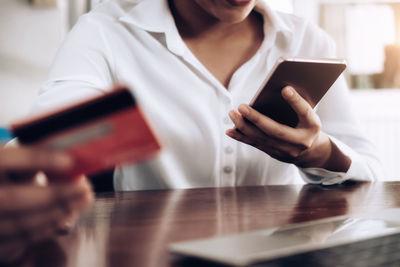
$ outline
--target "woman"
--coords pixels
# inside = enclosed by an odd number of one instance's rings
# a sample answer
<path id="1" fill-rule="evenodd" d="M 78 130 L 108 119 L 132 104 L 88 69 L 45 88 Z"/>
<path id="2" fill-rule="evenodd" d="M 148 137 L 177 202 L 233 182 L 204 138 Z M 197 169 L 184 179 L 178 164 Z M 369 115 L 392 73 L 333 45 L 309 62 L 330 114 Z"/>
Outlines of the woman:
<path id="1" fill-rule="evenodd" d="M 291 88 L 283 88 L 282 95 L 298 114 L 300 122 L 296 129 L 281 125 L 258 113 L 247 105 L 241 105 L 250 101 L 278 58 L 282 56 L 323 57 L 335 57 L 334 45 L 330 38 L 319 29 L 294 16 L 273 11 L 268 5 L 268 0 L 145 0 L 141 1 L 115 0 L 106 2 L 87 15 L 83 16 L 67 38 L 55 61 L 48 81 L 42 89 L 34 110 L 38 111 L 46 109 L 104 91 L 120 83 L 130 86 L 140 105 L 163 145 L 163 151 L 153 160 L 140 164 L 117 167 L 114 180 L 116 190 L 131 190 L 298 183 L 303 179 L 311 183 L 333 184 L 342 182 L 348 179 L 375 180 L 380 176 L 380 165 L 370 144 L 363 136 L 349 108 L 347 86 L 342 78 L 333 86 L 315 111 Z M 244 118 L 254 123 L 249 125 Z"/>

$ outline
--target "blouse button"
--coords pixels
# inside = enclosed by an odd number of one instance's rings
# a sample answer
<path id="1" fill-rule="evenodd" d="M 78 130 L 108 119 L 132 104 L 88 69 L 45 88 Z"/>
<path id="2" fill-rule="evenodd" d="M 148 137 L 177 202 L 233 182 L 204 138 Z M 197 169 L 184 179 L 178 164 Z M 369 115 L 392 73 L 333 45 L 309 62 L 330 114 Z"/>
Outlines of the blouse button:
<path id="1" fill-rule="evenodd" d="M 233 171 L 232 167 L 229 166 L 225 166 L 223 169 L 224 173 L 229 174 Z"/>
<path id="2" fill-rule="evenodd" d="M 231 154 L 233 152 L 233 148 L 231 146 L 227 146 L 226 148 L 225 146 L 224 152 L 227 154 Z"/>

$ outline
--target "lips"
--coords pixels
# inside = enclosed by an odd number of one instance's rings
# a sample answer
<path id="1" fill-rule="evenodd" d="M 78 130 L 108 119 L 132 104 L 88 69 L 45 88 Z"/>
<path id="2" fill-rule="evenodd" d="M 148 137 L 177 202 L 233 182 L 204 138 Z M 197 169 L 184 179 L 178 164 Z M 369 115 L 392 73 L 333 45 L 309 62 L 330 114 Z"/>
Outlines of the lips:
<path id="1" fill-rule="evenodd" d="M 227 1 L 231 6 L 238 7 L 244 6 L 248 5 L 251 1 L 252 0 L 227 0 Z"/>

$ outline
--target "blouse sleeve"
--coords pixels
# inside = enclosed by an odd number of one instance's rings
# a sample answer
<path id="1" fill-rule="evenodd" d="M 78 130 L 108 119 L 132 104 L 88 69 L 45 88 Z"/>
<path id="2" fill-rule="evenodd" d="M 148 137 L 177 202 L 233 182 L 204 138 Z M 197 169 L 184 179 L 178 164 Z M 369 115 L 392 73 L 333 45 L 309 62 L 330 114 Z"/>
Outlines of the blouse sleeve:
<path id="1" fill-rule="evenodd" d="M 93 19 L 86 15 L 81 17 L 79 21 L 69 34 L 59 50 L 51 68 L 48 79 L 39 91 L 39 95 L 32 108 L 32 113 L 37 113 L 70 103 L 80 101 L 85 98 L 94 96 L 112 88 L 114 81 L 112 73 L 113 64 L 112 59 L 111 52 L 104 41 L 102 30 Z"/>
<path id="2" fill-rule="evenodd" d="M 340 183 L 350 179 L 362 181 L 373 181 L 382 179 L 383 173 L 380 161 L 377 156 L 376 148 L 366 137 L 363 132 L 361 125 L 353 110 L 349 90 L 343 75 L 342 75 L 323 98 L 316 108 L 316 112 L 320 118 L 322 123 L 322 131 L 329 135 L 332 142 L 347 156 L 351 159 L 351 164 L 349 169 L 346 173 L 334 172 L 319 168 L 301 168 L 300 172 L 304 180 L 309 183 L 329 185 Z M 336 50 L 333 40 L 326 36 L 324 48 L 328 50 L 328 57 L 336 57 Z"/>

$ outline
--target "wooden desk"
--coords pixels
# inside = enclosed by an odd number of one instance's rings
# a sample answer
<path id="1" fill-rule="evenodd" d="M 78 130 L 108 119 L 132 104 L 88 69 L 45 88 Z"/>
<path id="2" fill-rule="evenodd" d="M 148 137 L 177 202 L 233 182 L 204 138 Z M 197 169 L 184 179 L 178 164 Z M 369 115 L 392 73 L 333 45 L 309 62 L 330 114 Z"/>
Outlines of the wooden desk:
<path id="1" fill-rule="evenodd" d="M 360 184 L 350 184 L 331 187 L 324 187 L 308 185 L 302 186 L 276 186 L 181 190 L 132 192 L 98 195 L 94 206 L 82 216 L 76 228 L 68 235 L 59 238 L 58 243 L 50 241 L 35 248 L 39 253 L 35 260 L 41 264 L 35 266 L 70 266 L 83 267 L 94 266 L 98 267 L 107 266 L 137 266 L 141 267 L 152 266 L 204 266 L 203 264 L 178 259 L 167 252 L 166 247 L 171 242 L 222 235 L 323 218 L 331 216 L 362 212 L 371 212 L 385 208 L 400 207 L 400 182 Z"/>

